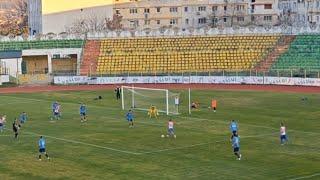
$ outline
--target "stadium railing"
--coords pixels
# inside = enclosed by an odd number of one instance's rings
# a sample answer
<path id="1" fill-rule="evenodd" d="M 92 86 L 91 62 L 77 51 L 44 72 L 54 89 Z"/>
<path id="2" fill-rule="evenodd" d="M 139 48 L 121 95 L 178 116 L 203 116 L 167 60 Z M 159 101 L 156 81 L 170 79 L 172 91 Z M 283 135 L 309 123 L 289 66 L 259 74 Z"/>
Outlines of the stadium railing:
<path id="1" fill-rule="evenodd" d="M 195 72 L 173 73 L 175 72 L 167 73 L 156 72 L 142 73 L 134 73 L 124 72 L 116 74 L 112 73 L 108 74 L 109 73 L 93 74 L 87 74 L 87 76 L 92 77 L 118 77 L 125 76 L 123 77 L 134 76 L 260 76 L 281 77 L 291 77 L 312 78 L 320 78 L 320 70 L 304 69 L 275 69 L 265 72 L 260 72 L 256 70 L 240 71 L 215 70 L 206 72 Z"/>

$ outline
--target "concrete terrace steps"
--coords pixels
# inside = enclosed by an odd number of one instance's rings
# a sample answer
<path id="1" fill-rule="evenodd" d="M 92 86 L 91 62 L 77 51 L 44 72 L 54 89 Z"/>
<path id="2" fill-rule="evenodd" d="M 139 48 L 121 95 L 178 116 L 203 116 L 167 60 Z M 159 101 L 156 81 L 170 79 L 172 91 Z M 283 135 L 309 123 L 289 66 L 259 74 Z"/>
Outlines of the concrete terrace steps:
<path id="1" fill-rule="evenodd" d="M 98 59 L 100 52 L 100 41 L 96 40 L 87 40 L 84 47 L 83 54 L 83 60 L 81 64 L 80 73 L 82 75 L 87 75 L 91 73 L 96 73 Z"/>
<path id="2" fill-rule="evenodd" d="M 286 36 L 283 36 L 280 40 L 278 44 L 276 46 L 269 54 L 266 58 L 257 65 L 255 69 L 258 72 L 265 72 L 269 71 L 272 65 L 276 62 L 279 57 L 289 49 L 291 43 L 294 41 L 295 37 L 296 36 L 290 35 Z"/>

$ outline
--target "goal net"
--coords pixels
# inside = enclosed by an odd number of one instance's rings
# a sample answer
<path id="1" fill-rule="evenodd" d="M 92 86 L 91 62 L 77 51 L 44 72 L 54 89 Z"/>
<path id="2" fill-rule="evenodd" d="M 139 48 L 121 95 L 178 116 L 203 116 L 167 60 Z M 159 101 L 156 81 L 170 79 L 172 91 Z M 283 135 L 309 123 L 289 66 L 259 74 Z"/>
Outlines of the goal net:
<path id="1" fill-rule="evenodd" d="M 179 110 L 175 103 L 176 103 L 177 99 L 178 98 L 180 102 L 180 94 L 171 92 L 167 89 L 163 89 L 145 88 L 137 87 L 123 86 L 121 87 L 122 99 L 122 109 L 124 110 L 135 109 L 141 110 L 148 111 L 151 106 L 155 106 L 160 113 L 166 113 L 167 115 L 172 114 L 179 114 Z"/>

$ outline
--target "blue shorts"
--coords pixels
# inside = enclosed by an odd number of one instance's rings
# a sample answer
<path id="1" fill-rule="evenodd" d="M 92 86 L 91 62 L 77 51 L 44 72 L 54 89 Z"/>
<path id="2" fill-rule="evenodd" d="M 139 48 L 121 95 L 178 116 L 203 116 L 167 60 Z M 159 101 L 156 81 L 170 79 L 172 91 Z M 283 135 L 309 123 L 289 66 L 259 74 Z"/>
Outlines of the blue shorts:
<path id="1" fill-rule="evenodd" d="M 240 151 L 240 148 L 238 147 L 234 147 L 234 152 L 236 153 Z"/>
<path id="2" fill-rule="evenodd" d="M 287 140 L 287 139 L 286 135 L 281 135 L 280 138 L 282 140 Z"/>
<path id="3" fill-rule="evenodd" d="M 58 112 L 54 112 L 54 116 L 57 116 L 61 114 Z"/>
<path id="4" fill-rule="evenodd" d="M 168 133 L 170 134 L 174 134 L 174 129 L 172 128 L 168 128 Z"/>
<path id="5" fill-rule="evenodd" d="M 46 152 L 45 148 L 40 148 L 39 151 L 41 153 L 45 153 Z"/>
<path id="6" fill-rule="evenodd" d="M 0 123 L 0 127 L 4 126 L 2 125 L 4 124 Z"/>
<path id="7" fill-rule="evenodd" d="M 128 122 L 133 122 L 133 119 L 127 119 Z"/>
<path id="8" fill-rule="evenodd" d="M 86 113 L 85 112 L 81 112 L 80 115 L 81 116 L 86 116 Z"/>

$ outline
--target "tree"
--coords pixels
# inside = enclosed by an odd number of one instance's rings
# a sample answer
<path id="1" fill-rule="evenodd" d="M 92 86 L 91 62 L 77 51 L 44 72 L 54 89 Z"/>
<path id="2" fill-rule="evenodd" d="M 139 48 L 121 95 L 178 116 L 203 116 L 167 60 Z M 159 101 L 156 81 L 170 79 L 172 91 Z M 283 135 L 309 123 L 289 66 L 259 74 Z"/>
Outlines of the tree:
<path id="1" fill-rule="evenodd" d="M 120 15 L 115 14 L 114 13 L 113 18 L 112 20 L 108 18 L 106 20 L 105 18 L 106 27 L 107 29 L 112 31 L 117 30 L 122 30 L 123 28 L 122 24 L 121 24 L 123 17 Z"/>

